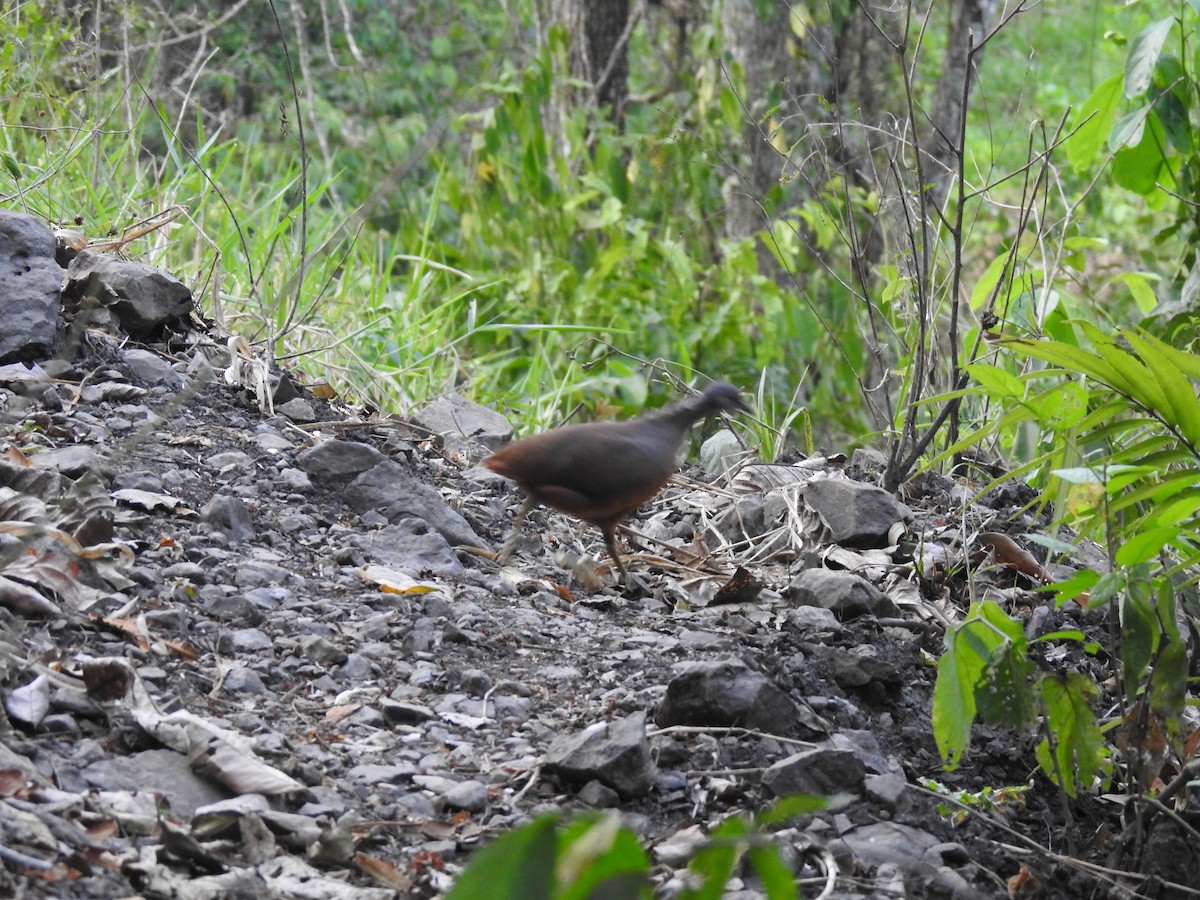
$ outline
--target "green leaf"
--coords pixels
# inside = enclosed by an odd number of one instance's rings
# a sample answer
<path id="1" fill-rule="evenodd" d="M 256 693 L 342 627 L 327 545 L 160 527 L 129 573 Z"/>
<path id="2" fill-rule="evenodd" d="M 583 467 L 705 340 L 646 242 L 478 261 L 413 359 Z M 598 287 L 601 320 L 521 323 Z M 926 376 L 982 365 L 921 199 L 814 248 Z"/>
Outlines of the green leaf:
<path id="1" fill-rule="evenodd" d="M 1170 415 L 1165 417 L 1169 423 L 1177 425 L 1186 440 L 1195 447 L 1200 447 L 1200 402 L 1191 383 L 1169 359 L 1163 348 L 1171 349 L 1165 343 L 1151 335 L 1129 332 L 1124 335 L 1150 369 L 1161 387 L 1162 393 L 1170 410 Z"/>
<path id="2" fill-rule="evenodd" d="M 1095 775 L 1107 764 L 1107 753 L 1101 732 L 1090 704 L 1099 698 L 1099 690 L 1089 678 L 1079 673 L 1071 673 L 1064 679 L 1045 677 L 1042 682 L 1042 699 L 1046 715 L 1046 729 L 1054 739 L 1052 754 L 1049 738 L 1043 738 L 1036 749 L 1036 756 L 1044 773 L 1070 796 L 1075 798 L 1079 787 L 1089 786 Z"/>
<path id="3" fill-rule="evenodd" d="M 754 820 L 755 824 L 760 827 L 784 823 L 788 820 L 813 813 L 830 807 L 830 798 L 822 796 L 803 794 L 792 794 L 781 798 L 776 801 L 767 809 L 755 815 Z"/>
<path id="4" fill-rule="evenodd" d="M 1145 583 L 1131 578 L 1121 596 L 1118 607 L 1121 626 L 1122 652 L 1121 656 L 1123 679 L 1126 701 L 1132 703 L 1147 672 L 1161 637 L 1156 612 Z"/>
<path id="5" fill-rule="evenodd" d="M 1003 254 L 994 258 L 976 284 L 970 296 L 970 305 L 973 310 L 980 310 L 991 297 L 1009 261 L 1007 254 Z M 1068 153 L 1073 144 L 1068 143 Z"/>
<path id="6" fill-rule="evenodd" d="M 607 813 L 596 819 L 583 819 L 564 830 L 559 842 L 559 855 L 556 872 L 559 889 L 554 900 L 592 900 L 649 897 L 651 892 L 648 876 L 650 866 L 648 858 L 637 836 L 630 829 L 622 827 L 620 816 L 615 813 Z"/>
<path id="7" fill-rule="evenodd" d="M 1113 162 L 1113 178 L 1117 184 L 1144 197 L 1155 195 L 1165 163 L 1165 130 L 1157 114 L 1152 111 L 1146 116 L 1140 137 L 1132 147 L 1132 139 L 1115 154 Z"/>
<path id="8" fill-rule="evenodd" d="M 1024 385 L 1018 377 L 1004 369 L 984 363 L 977 363 L 966 366 L 967 372 L 990 393 L 995 396 L 1006 397 L 1018 400 L 1023 399 L 1025 392 Z"/>
<path id="9" fill-rule="evenodd" d="M 1111 130 L 1115 117 L 1123 81 L 1123 75 L 1115 75 L 1099 85 L 1082 106 L 1080 112 L 1080 119 L 1082 123 L 1066 144 L 1067 157 L 1072 167 L 1078 171 L 1088 167 L 1099 152 Z M 976 296 L 981 289 L 977 286 L 971 297 L 971 306 L 976 309 L 980 308 Z M 986 279 L 997 261 L 993 261 L 981 282 Z"/>
<path id="10" fill-rule="evenodd" d="M 1151 106 L 1142 106 L 1122 114 L 1115 122 L 1108 138 L 1109 149 L 1115 152 L 1129 146 L 1135 146 L 1140 143 L 1144 135 L 1146 122 L 1151 113 Z"/>
<path id="11" fill-rule="evenodd" d="M 1164 128 L 1165 133 L 1172 147 L 1177 151 L 1184 154 L 1190 153 L 1192 148 L 1191 128 L 1186 106 L 1176 90 L 1165 90 L 1154 103 L 1154 111 Z"/>
<path id="12" fill-rule="evenodd" d="M 1128 289 L 1140 311 L 1145 315 L 1154 309 L 1158 302 L 1151 281 L 1160 281 L 1160 276 L 1152 273 L 1140 272 L 1121 273 L 1113 278 L 1113 282 L 1124 284 Z"/>
<path id="13" fill-rule="evenodd" d="M 445 900 L 475 900 L 484 896 L 492 900 L 551 900 L 554 882 L 557 816 L 550 814 L 542 817 L 497 839 L 474 855 L 447 895 Z"/>
<path id="14" fill-rule="evenodd" d="M 932 715 L 935 738 L 947 767 L 954 768 L 969 745 L 971 728 L 978 706 L 981 687 L 985 692 L 984 675 L 990 671 L 999 672 L 1008 685 L 1019 681 L 1028 673 L 1008 655 L 1016 645 L 1021 645 L 1017 655 L 1023 654 L 1024 639 L 1022 626 L 990 600 L 975 604 L 962 624 L 948 630 L 944 638 L 945 651 L 939 661 Z M 1002 711 L 994 696 L 989 693 L 987 700 L 998 713 Z"/>
<path id="15" fill-rule="evenodd" d="M 1119 565 L 1130 566 L 1154 559 L 1164 547 L 1178 536 L 1180 529 L 1174 526 L 1164 526 L 1139 533 L 1127 539 L 1117 551 L 1114 558 Z"/>
<path id="16" fill-rule="evenodd" d="M 1052 590 L 1055 594 L 1055 605 L 1060 605 L 1079 596 L 1086 591 L 1091 591 L 1098 581 L 1100 576 L 1092 570 L 1084 569 L 1076 573 L 1069 579 L 1048 586 L 1042 590 Z M 1089 595 L 1088 606 L 1092 601 Z"/>
<path id="17" fill-rule="evenodd" d="M 1152 23 L 1144 28 L 1132 41 L 1126 62 L 1125 75 L 1125 98 L 1133 99 L 1144 93 L 1151 83 L 1155 67 L 1164 42 L 1174 23 L 1174 17 L 1168 17 Z"/>
<path id="18" fill-rule="evenodd" d="M 678 895 L 678 900 L 722 900 L 728 880 L 732 876 L 745 849 L 745 844 L 737 839 L 750 834 L 750 825 L 743 816 L 734 816 L 725 820 L 710 836 L 711 841 L 692 858 L 687 871 L 702 876 L 702 883 L 696 888 L 685 887 Z"/>
<path id="19" fill-rule="evenodd" d="M 784 861 L 779 847 L 773 844 L 751 846 L 748 855 L 749 862 L 762 881 L 769 900 L 794 900 L 799 896 L 793 872 Z"/>

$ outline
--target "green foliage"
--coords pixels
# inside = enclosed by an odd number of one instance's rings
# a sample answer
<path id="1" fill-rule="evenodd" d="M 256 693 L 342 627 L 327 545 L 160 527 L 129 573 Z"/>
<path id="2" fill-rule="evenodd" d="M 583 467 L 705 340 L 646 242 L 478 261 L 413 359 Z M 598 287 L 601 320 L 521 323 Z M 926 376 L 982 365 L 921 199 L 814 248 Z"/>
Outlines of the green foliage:
<path id="1" fill-rule="evenodd" d="M 964 819 L 967 813 L 961 807 L 976 808 L 988 813 L 994 813 L 1011 806 L 1021 806 L 1024 802 L 1024 798 L 1030 789 L 1029 785 L 1006 786 L 998 787 L 986 786 L 978 791 L 954 790 L 933 779 L 923 778 L 919 780 L 921 786 L 937 794 L 944 795 L 957 803 L 958 808 L 939 801 L 938 814 L 950 817 L 956 824 Z"/>
<path id="2" fill-rule="evenodd" d="M 561 827 L 556 815 L 546 815 L 498 838 L 474 856 L 447 896 L 447 900 L 471 900 L 485 896 L 492 900 L 628 900 L 652 897 L 649 859 L 633 831 L 622 826 L 619 814 L 612 812 L 578 818 Z M 721 900 L 725 886 L 745 858 L 760 878 L 769 900 L 793 900 L 798 896 L 794 876 L 766 831 L 772 825 L 826 808 L 825 798 L 796 795 L 782 798 L 758 816 L 731 816 L 719 825 L 689 863 L 687 885 L 678 896 L 683 900 Z"/>
<path id="3" fill-rule="evenodd" d="M 1042 457 L 1045 490 L 1058 492 L 1061 523 L 1108 546 L 1115 567 L 1109 574 L 1082 573 L 1068 584 L 1053 586 L 1060 602 L 1073 598 L 1093 607 L 1116 602 L 1120 625 L 1119 643 L 1109 650 L 1119 660 L 1124 706 L 1145 706 L 1169 738 L 1179 739 L 1188 668 L 1187 645 L 1180 632 L 1180 597 L 1192 596 L 1200 568 L 1200 404 L 1193 381 L 1200 381 L 1200 362 L 1150 334 L 1133 328 L 1110 337 L 1088 323 L 1078 323 L 1079 341 L 1004 339 L 1002 345 L 1023 357 L 1051 366 L 1021 377 L 995 367 L 972 368 L 985 394 L 1010 407 L 1010 421 L 1033 421 L 1022 410 L 1044 410 L 1067 382 L 1080 400 L 1069 416 L 1037 416 L 1047 444 L 1080 457 L 1081 466 L 1054 466 L 1070 454 L 1056 448 Z M 1043 725 L 1036 755 L 1043 772 L 1072 796 L 1109 768 L 1108 753 L 1093 706 L 1100 697 L 1093 682 L 1078 672 L 1061 679 L 1034 672 L 1020 624 L 988 602 L 977 605 L 962 624 L 948 632 L 935 693 L 934 728 L 942 755 L 954 765 L 968 746 L 973 718 L 1022 728 L 1036 709 Z"/>

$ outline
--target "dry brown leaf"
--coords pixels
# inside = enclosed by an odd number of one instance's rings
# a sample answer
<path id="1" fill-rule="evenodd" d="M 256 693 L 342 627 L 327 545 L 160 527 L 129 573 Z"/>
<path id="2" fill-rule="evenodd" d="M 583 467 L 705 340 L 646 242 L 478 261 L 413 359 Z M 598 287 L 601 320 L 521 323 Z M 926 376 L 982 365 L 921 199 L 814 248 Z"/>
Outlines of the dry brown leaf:
<path id="1" fill-rule="evenodd" d="M 26 788 L 27 780 L 24 772 L 18 769 L 2 769 L 0 772 L 0 796 L 5 798 L 15 796 Z"/>
<path id="2" fill-rule="evenodd" d="M 739 566 L 732 577 L 719 589 L 707 606 L 748 602 L 753 602 L 757 597 L 764 587 L 763 583 L 754 578 L 744 567 Z"/>
<path id="3" fill-rule="evenodd" d="M 991 548 L 998 563 L 1014 569 L 1044 584 L 1053 582 L 1053 577 L 1037 560 L 1034 556 L 1019 545 L 1008 535 L 996 532 L 983 532 L 978 535 L 979 541 Z"/>
<path id="4" fill-rule="evenodd" d="M 87 696 L 100 703 L 115 702 L 125 697 L 133 677 L 133 673 L 127 662 L 110 658 L 84 661 L 82 667 L 82 674 Z"/>
<path id="5" fill-rule="evenodd" d="M 0 454 L 0 458 L 14 465 L 25 468 L 31 467 L 33 465 L 29 458 L 19 448 L 13 447 Z"/>
<path id="6" fill-rule="evenodd" d="M 363 704 L 344 704 L 332 706 L 325 712 L 325 718 L 331 722 L 338 722 L 360 709 Z"/>
<path id="7" fill-rule="evenodd" d="M 175 656 L 184 660 L 193 661 L 199 657 L 198 651 L 190 644 L 184 641 L 164 640 L 160 643 Z"/>
<path id="8" fill-rule="evenodd" d="M 101 619 L 95 616 L 91 617 L 92 621 L 103 626 L 112 633 L 126 636 L 132 639 L 141 651 L 148 651 L 150 646 L 149 634 L 144 615 L 140 615 L 135 618 L 122 617 L 118 618 L 113 617 Z"/>
<path id="9" fill-rule="evenodd" d="M 1196 728 L 1186 739 L 1184 745 L 1184 759 L 1190 759 L 1196 755 L 1198 746 L 1200 746 L 1200 728 Z"/>
<path id="10" fill-rule="evenodd" d="M 361 853 L 356 853 L 354 860 L 356 865 L 364 872 L 369 875 L 379 884 L 397 891 L 406 891 L 412 888 L 413 883 L 410 877 L 387 860 Z"/>
<path id="11" fill-rule="evenodd" d="M 1025 865 L 1021 865 L 1018 873 L 1010 877 L 1007 882 L 1007 891 L 1011 900 L 1030 900 L 1045 896 L 1045 888 L 1041 883 Z"/>
<path id="12" fill-rule="evenodd" d="M 59 606 L 28 585 L 0 575 L 0 605 L 22 615 L 62 616 L 62 612 Z"/>

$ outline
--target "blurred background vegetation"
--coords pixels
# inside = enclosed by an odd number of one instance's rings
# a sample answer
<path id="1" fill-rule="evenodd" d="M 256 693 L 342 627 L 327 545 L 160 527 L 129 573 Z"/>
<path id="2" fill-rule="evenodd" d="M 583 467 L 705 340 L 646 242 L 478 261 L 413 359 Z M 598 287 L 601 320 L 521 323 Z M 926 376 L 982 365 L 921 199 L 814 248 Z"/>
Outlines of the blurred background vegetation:
<path id="1" fill-rule="evenodd" d="M 402 414 L 432 396 L 457 389 L 512 413 L 523 430 L 555 424 L 585 406 L 587 415 L 628 414 L 674 395 L 664 373 L 691 383 L 726 377 L 757 395 L 765 457 L 806 445 L 802 422 L 820 447 L 891 440 L 900 475 L 923 430 L 960 432 L 959 416 L 986 415 L 986 403 L 957 407 L 948 426 L 928 398 L 961 388 L 965 364 L 979 357 L 981 317 L 1001 331 L 1040 332 L 1054 313 L 1117 325 L 1138 321 L 1187 274 L 1183 248 L 1153 237 L 1173 220 L 1170 196 L 1130 193 L 1109 176 L 1107 147 L 1071 166 L 1061 145 L 1095 87 L 1123 70 L 1130 38 L 1156 17 L 1185 14 L 1185 3 L 897 3 L 886 13 L 845 0 L 804 7 L 759 0 L 531 0 L 395 3 L 372 0 L 5 4 L 0 82 L 3 202 L 99 238 L 176 204 L 188 217 L 125 251 L 169 270 L 193 287 L 206 313 L 354 401 Z"/>

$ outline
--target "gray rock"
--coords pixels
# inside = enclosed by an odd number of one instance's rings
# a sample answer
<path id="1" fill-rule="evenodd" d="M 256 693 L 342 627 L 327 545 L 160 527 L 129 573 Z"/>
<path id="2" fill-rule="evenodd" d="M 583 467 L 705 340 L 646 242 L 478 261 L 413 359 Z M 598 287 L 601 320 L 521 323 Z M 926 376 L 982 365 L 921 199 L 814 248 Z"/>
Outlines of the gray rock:
<path id="1" fill-rule="evenodd" d="M 163 489 L 163 483 L 161 478 L 158 474 L 148 471 L 134 471 L 132 472 L 118 473 L 113 480 L 113 489 L 131 489 L 147 491 L 153 493 L 161 493 Z"/>
<path id="2" fill-rule="evenodd" d="M 463 670 L 460 681 L 461 688 L 469 695 L 475 697 L 482 697 L 492 687 L 492 679 L 484 670 L 476 668 Z"/>
<path id="3" fill-rule="evenodd" d="M 307 474 L 303 471 L 299 469 L 291 467 L 286 467 L 280 471 L 279 476 L 281 481 L 288 487 L 296 491 L 306 491 L 312 488 L 312 484 Z"/>
<path id="4" fill-rule="evenodd" d="M 885 490 L 875 486 L 842 479 L 811 480 L 805 487 L 803 496 L 806 504 L 817 513 L 828 528 L 833 542 L 846 546 L 863 548 L 884 546 L 889 531 L 896 522 L 914 520 L 911 510 Z"/>
<path id="5" fill-rule="evenodd" d="M 850 751 L 825 748 L 817 748 L 799 752 L 770 766 L 762 776 L 762 785 L 775 796 L 784 796 L 796 793 L 825 796 L 837 793 L 857 792 L 861 787 L 865 773 L 863 763 Z"/>
<path id="6" fill-rule="evenodd" d="M 405 569 L 415 574 L 425 570 L 440 576 L 453 576 L 461 573 L 463 568 L 454 551 L 443 535 L 431 530 L 427 522 L 419 518 L 406 518 L 398 523 L 362 536 L 357 542 L 365 554 L 380 564 Z"/>
<path id="7" fill-rule="evenodd" d="M 255 670 L 243 665 L 235 665 L 229 669 L 222 683 L 223 690 L 232 693 L 243 693 L 256 696 L 264 695 L 267 691 L 266 686 L 261 677 Z"/>
<path id="8" fill-rule="evenodd" d="M 194 305 L 191 291 L 175 278 L 149 265 L 120 259 L 106 254 L 83 250 L 70 264 L 63 289 L 64 309 L 73 314 L 85 311 L 91 323 L 106 324 L 103 311 L 107 311 L 123 331 L 135 337 L 151 337 L 164 328 L 175 325 L 192 311 Z"/>
<path id="9" fill-rule="evenodd" d="M 351 768 L 346 774 L 352 780 L 367 784 L 398 784 L 410 782 L 417 773 L 416 767 L 411 765 L 360 764 Z"/>
<path id="10" fill-rule="evenodd" d="M 544 754 L 544 770 L 570 781 L 586 783 L 597 779 L 625 798 L 635 798 L 647 795 L 653 786 L 654 771 L 645 730 L 645 714 L 640 712 L 626 718 L 595 724 L 581 732 L 556 738 Z"/>
<path id="11" fill-rule="evenodd" d="M 303 398 L 296 397 L 277 407 L 277 412 L 296 422 L 309 423 L 316 421 L 316 414 L 315 409 L 311 403 Z"/>
<path id="12" fill-rule="evenodd" d="M 218 639 L 217 644 L 218 651 L 224 653 L 255 653 L 260 651 L 271 650 L 273 646 L 271 638 L 264 632 L 256 628 L 245 628 L 230 632 L 222 633 Z"/>
<path id="13" fill-rule="evenodd" d="M 238 565 L 234 578 L 235 585 L 242 588 L 257 588 L 283 584 L 296 577 L 289 570 L 274 564 L 257 560 L 247 560 Z M 252 598 L 253 591 L 247 591 L 247 596 Z"/>
<path id="14" fill-rule="evenodd" d="M 364 443 L 338 440 L 328 440 L 299 454 L 295 462 L 317 483 L 333 486 L 343 485 L 385 461 L 387 457 L 377 449 Z"/>
<path id="15" fill-rule="evenodd" d="M 347 652 L 324 637 L 319 635 L 306 635 L 300 638 L 301 651 L 307 659 L 322 666 L 343 664 L 348 658 Z"/>
<path id="16" fill-rule="evenodd" d="M 727 428 L 716 432 L 702 444 L 699 455 L 701 468 L 710 476 L 718 476 L 725 475 L 733 471 L 745 454 L 743 443 L 732 430 Z"/>
<path id="17" fill-rule="evenodd" d="M 213 471 L 220 472 L 227 470 L 235 470 L 241 472 L 254 471 L 254 461 L 249 455 L 241 451 L 226 451 L 211 455 L 205 459 L 205 466 Z"/>
<path id="18" fill-rule="evenodd" d="M 52 470 L 74 480 L 91 471 L 106 482 L 112 477 L 111 465 L 100 457 L 93 447 L 81 444 L 74 444 L 35 454 L 30 458 L 35 467 Z"/>
<path id="19" fill-rule="evenodd" d="M 866 777 L 864 783 L 864 794 L 869 800 L 885 809 L 894 815 L 905 810 L 911 802 L 907 782 L 903 775 L 895 774 L 886 775 L 871 775 Z"/>
<path id="20" fill-rule="evenodd" d="M 124 349 L 121 354 L 122 360 L 136 382 L 148 386 L 163 385 L 175 389 L 182 388 L 185 379 L 173 368 L 171 363 L 156 353 L 140 348 L 130 347 Z"/>
<path id="21" fill-rule="evenodd" d="M 717 527 L 723 536 L 734 542 L 748 538 L 756 537 L 765 533 L 767 529 L 763 495 L 758 492 L 739 496 L 733 506 L 718 516 Z"/>
<path id="22" fill-rule="evenodd" d="M 255 587 L 245 592 L 244 597 L 258 609 L 266 611 L 272 611 L 283 605 L 290 605 L 294 598 L 294 594 L 286 588 L 275 585 Z"/>
<path id="23" fill-rule="evenodd" d="M 452 395 L 437 400 L 412 415 L 412 422 L 434 434 L 442 436 L 448 448 L 461 452 L 470 459 L 478 459 L 488 451 L 496 450 L 513 437 L 513 429 L 503 415 L 458 395 Z M 477 444 L 481 450 L 471 450 L 471 444 Z"/>
<path id="24" fill-rule="evenodd" d="M 882 452 L 872 448 L 861 447 L 855 449 L 852 453 L 849 466 L 867 472 L 883 472 L 887 465 L 887 456 Z"/>
<path id="25" fill-rule="evenodd" d="M 417 725 L 435 718 L 436 714 L 430 708 L 416 704 L 384 700 L 379 705 L 380 709 L 388 721 L 394 724 Z"/>
<path id="26" fill-rule="evenodd" d="M 468 780 L 455 785 L 441 795 L 447 808 L 454 810 L 464 810 L 470 812 L 483 812 L 487 807 L 487 788 L 482 782 L 475 780 Z"/>
<path id="27" fill-rule="evenodd" d="M 162 794 L 172 810 L 185 819 L 190 818 L 196 808 L 227 799 L 231 796 L 223 787 L 199 776 L 190 767 L 187 755 L 170 750 L 145 750 L 126 757 L 116 756 L 91 763 L 83 769 L 84 778 L 94 787 L 103 790 L 151 791 Z"/>
<path id="28" fill-rule="evenodd" d="M 360 512 L 375 510 L 394 523 L 406 518 L 418 518 L 426 522 L 452 545 L 486 547 L 485 543 L 460 514 L 454 511 L 434 488 L 414 478 L 397 463 L 387 460 L 364 472 L 352 481 L 342 493 L 343 500 L 352 508 Z"/>
<path id="29" fill-rule="evenodd" d="M 867 772 L 878 774 L 891 774 L 903 776 L 904 771 L 901 765 L 885 755 L 874 732 L 854 729 L 842 729 L 831 735 L 826 743 L 830 748 L 851 751 L 863 764 Z"/>
<path id="30" fill-rule="evenodd" d="M 595 808 L 614 808 L 620 805 L 620 797 L 615 791 L 598 781 L 590 781 L 577 793 L 577 799 L 582 803 Z"/>
<path id="31" fill-rule="evenodd" d="M 830 667 L 830 673 L 838 685 L 845 688 L 859 688 L 875 682 L 885 685 L 894 685 L 900 682 L 900 670 L 895 665 L 880 658 L 878 648 L 872 645 L 860 645 L 852 648 L 820 647 L 816 654 Z"/>
<path id="32" fill-rule="evenodd" d="M 828 844 L 828 848 L 840 862 L 848 866 L 858 864 L 870 867 L 891 863 L 906 871 L 926 874 L 930 871 L 928 865 L 922 862 L 922 855 L 930 848 L 940 843 L 937 838 L 914 827 L 894 822 L 878 822 L 850 829 Z"/>
<path id="33" fill-rule="evenodd" d="M 666 693 L 655 714 L 655 723 L 661 727 L 673 725 L 728 726 L 736 725 L 766 730 L 783 735 L 794 735 L 800 731 L 800 715 L 796 704 L 764 675 L 751 669 L 738 659 L 687 662 L 680 667 L 681 671 L 668 684 Z"/>
<path id="34" fill-rule="evenodd" d="M 62 345 L 63 331 L 60 315 L 62 270 L 55 259 L 55 239 L 49 228 L 33 216 L 8 210 L 0 210 L 0 320 L 5 324 L 0 330 L 0 363 L 20 361 L 31 362 L 53 356 Z"/>
<path id="35" fill-rule="evenodd" d="M 221 531 L 233 543 L 242 543 L 253 537 L 255 532 L 248 508 L 240 498 L 223 495 L 216 495 L 204 507 L 201 512 L 201 519 Z"/>
<path id="36" fill-rule="evenodd" d="M 792 602 L 802 605 L 822 607 L 831 611 L 843 622 L 867 614 L 878 616 L 894 616 L 898 614 L 895 604 L 872 584 L 861 577 L 848 572 L 814 568 L 801 571 L 788 586 L 788 595 Z"/>

